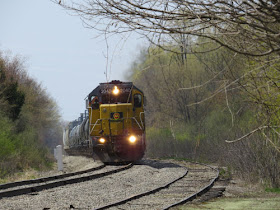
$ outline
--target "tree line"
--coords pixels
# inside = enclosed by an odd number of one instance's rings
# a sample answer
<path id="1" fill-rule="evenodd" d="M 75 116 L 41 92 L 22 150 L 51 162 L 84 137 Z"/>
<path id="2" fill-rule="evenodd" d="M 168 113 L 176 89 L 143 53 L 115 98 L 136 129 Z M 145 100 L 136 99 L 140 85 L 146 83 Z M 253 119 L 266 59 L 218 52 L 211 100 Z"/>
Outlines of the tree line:
<path id="1" fill-rule="evenodd" d="M 258 84 L 264 79 L 259 76 L 265 67 L 260 67 L 255 60 L 243 55 L 239 55 L 225 48 L 206 54 L 188 54 L 182 57 L 182 54 L 164 50 L 158 46 L 143 49 L 128 71 L 129 75 L 128 79 L 134 81 L 135 85 L 144 91 L 147 102 L 146 112 L 147 134 L 147 157 L 170 157 L 185 158 L 211 162 L 218 162 L 236 171 L 240 175 L 253 181 L 261 181 L 269 186 L 280 187 L 280 165 L 279 138 L 273 132 L 279 132 L 278 123 L 279 117 L 276 113 L 280 105 L 279 96 L 279 89 L 266 83 Z M 267 76 L 271 74 L 277 77 L 277 65 L 270 69 L 266 69 Z M 271 123 L 271 128 L 256 129 L 262 127 L 266 123 Z M 240 75 L 249 72 L 248 76 L 240 79 Z M 274 103 L 273 107 L 263 105 L 268 103 Z M 174 51 L 174 46 L 164 46 L 166 50 L 170 47 Z M 204 42 L 202 38 L 197 42 Z"/>
<path id="2" fill-rule="evenodd" d="M 61 140 L 62 132 L 58 108 L 55 102 L 48 94 L 44 88 L 27 74 L 23 59 L 18 56 L 7 55 L 0 51 L 0 158 L 0 179 L 13 173 L 21 171 L 28 168 L 45 169 L 51 165 L 52 161 L 52 156 L 50 152 Z"/>

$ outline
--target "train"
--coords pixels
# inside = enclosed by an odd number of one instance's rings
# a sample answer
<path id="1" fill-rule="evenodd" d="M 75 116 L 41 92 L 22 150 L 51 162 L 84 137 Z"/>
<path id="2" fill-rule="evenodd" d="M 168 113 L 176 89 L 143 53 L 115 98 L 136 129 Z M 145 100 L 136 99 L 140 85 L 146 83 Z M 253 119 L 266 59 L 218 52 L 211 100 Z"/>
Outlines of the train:
<path id="1" fill-rule="evenodd" d="M 70 122 L 64 130 L 63 135 L 63 143 L 65 152 L 70 155 L 84 155 L 99 159 L 104 163 L 127 162 L 132 162 L 137 161 L 143 158 L 146 149 L 145 126 L 145 115 L 144 110 L 145 102 L 144 93 L 131 82 L 124 82 L 117 80 L 112 80 L 111 82 L 101 83 L 86 96 L 86 110 L 77 120 Z"/>

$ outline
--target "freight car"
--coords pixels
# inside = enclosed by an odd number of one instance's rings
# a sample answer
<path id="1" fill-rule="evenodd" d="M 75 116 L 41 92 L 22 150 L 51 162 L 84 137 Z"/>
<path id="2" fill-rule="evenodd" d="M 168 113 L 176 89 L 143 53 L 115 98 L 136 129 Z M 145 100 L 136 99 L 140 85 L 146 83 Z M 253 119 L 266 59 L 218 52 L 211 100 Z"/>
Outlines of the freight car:
<path id="1" fill-rule="evenodd" d="M 77 120 L 69 123 L 68 127 L 64 130 L 63 141 L 65 151 L 70 154 L 75 154 L 91 156 L 95 156 L 104 162 L 128 162 L 140 160 L 143 156 L 146 148 L 145 135 L 144 95 L 142 91 L 135 87 L 132 82 L 123 82 L 116 80 L 114 80 L 108 83 L 100 83 L 86 98 L 86 105 L 87 111 Z"/>

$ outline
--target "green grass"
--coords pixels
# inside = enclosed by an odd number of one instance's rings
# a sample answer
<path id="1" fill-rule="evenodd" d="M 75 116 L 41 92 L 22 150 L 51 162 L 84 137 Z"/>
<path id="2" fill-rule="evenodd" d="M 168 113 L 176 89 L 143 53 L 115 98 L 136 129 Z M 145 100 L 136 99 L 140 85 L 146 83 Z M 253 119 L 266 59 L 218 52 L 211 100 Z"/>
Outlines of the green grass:
<path id="1" fill-rule="evenodd" d="M 280 195 L 280 188 L 266 188 L 265 191 L 268 192 L 279 193 Z"/>
<path id="2" fill-rule="evenodd" d="M 228 167 L 226 169 L 222 168 L 219 168 L 219 177 L 222 179 L 231 179 L 232 177 L 232 173 L 230 168 Z"/>
<path id="3" fill-rule="evenodd" d="M 190 205 L 185 205 L 178 208 L 182 210 L 210 209 L 214 209 L 233 210 L 238 210 L 242 209 L 249 210 L 264 210 L 268 209 L 273 210 L 280 209 L 280 196 L 276 197 L 268 198 L 267 197 L 263 198 L 225 198 L 217 199 L 213 201 L 197 205 L 192 204 Z"/>

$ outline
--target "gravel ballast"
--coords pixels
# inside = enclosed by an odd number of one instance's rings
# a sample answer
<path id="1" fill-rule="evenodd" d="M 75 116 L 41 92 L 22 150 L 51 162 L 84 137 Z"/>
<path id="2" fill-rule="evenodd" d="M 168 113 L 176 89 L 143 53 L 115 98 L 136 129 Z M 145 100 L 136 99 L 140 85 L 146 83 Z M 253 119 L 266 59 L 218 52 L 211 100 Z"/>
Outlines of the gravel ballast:
<path id="1" fill-rule="evenodd" d="M 91 209 L 119 200 L 153 189 L 156 187 L 164 185 L 182 175 L 185 171 L 185 169 L 175 164 L 164 162 L 144 160 L 129 169 L 106 177 L 80 183 L 65 186 L 30 194 L 8 198 L 4 198 L 0 200 L 0 209 L 68 209 L 71 207 L 82 209 Z M 77 170 L 83 170 L 100 165 L 100 162 L 95 162 L 91 159 L 79 157 L 65 157 L 65 170 L 69 172 Z M 114 166 L 105 166 L 108 167 L 116 167 Z"/>

